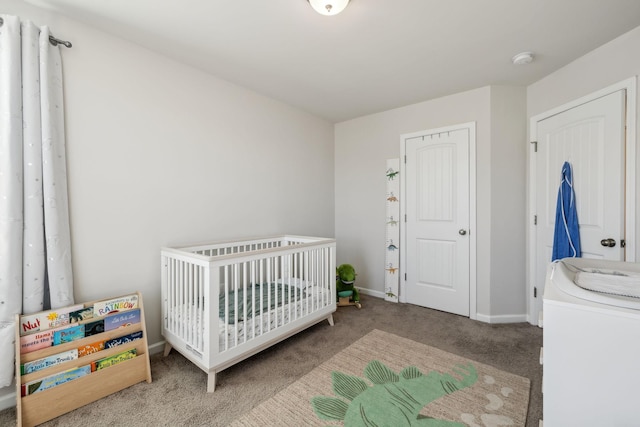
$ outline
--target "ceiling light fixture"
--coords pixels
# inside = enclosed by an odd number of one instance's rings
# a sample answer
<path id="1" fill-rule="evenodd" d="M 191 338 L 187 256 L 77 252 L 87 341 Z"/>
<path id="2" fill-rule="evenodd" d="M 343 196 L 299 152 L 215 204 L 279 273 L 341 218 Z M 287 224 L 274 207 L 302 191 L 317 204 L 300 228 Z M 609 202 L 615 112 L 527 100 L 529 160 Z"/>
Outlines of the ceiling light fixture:
<path id="1" fill-rule="evenodd" d="M 314 10 L 323 15 L 328 16 L 336 15 L 344 10 L 348 5 L 350 0 L 308 0 L 309 3 Z"/>
<path id="2" fill-rule="evenodd" d="M 523 52 L 516 55 L 512 58 L 512 63 L 516 65 L 523 65 L 531 63 L 533 60 L 534 56 L 532 52 Z"/>

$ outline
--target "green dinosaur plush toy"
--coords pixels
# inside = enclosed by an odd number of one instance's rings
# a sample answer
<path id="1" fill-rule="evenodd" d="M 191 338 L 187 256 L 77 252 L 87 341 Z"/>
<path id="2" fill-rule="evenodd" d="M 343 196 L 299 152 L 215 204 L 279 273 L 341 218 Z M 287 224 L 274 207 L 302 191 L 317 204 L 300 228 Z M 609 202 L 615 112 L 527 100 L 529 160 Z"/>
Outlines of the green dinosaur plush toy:
<path id="1" fill-rule="evenodd" d="M 357 275 L 353 266 L 349 264 L 342 264 L 336 268 L 336 290 L 338 298 L 338 305 L 354 305 L 358 308 L 361 308 L 359 297 L 359 293 L 354 284 Z"/>

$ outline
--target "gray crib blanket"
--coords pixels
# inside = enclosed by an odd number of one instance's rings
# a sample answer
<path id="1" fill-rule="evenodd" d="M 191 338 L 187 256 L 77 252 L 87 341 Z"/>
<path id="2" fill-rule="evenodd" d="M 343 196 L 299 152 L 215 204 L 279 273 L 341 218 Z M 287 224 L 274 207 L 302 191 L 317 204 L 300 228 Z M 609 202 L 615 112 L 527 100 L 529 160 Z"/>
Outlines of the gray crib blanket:
<path id="1" fill-rule="evenodd" d="M 252 317 L 268 311 L 285 303 L 299 300 L 304 291 L 298 288 L 279 283 L 274 283 L 270 284 L 265 284 L 247 285 L 246 290 L 246 297 L 244 288 L 228 292 L 228 301 L 224 292 L 221 292 L 219 299 L 219 315 L 220 319 L 225 320 L 225 306 L 228 316 L 228 324 L 235 324 L 236 320 L 236 306 L 238 311 L 237 321 L 243 321 Z M 291 292 L 291 300 L 288 298 Z"/>

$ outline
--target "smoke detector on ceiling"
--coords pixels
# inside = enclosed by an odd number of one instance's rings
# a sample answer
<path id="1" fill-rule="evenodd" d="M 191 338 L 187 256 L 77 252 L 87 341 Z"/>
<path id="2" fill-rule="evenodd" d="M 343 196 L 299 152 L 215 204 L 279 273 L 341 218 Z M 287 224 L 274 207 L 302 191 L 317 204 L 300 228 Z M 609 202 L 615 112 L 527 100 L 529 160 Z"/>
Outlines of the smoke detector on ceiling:
<path id="1" fill-rule="evenodd" d="M 523 65 L 531 63 L 533 60 L 534 56 L 532 52 L 523 52 L 516 55 L 512 58 L 512 63 L 516 65 Z"/>

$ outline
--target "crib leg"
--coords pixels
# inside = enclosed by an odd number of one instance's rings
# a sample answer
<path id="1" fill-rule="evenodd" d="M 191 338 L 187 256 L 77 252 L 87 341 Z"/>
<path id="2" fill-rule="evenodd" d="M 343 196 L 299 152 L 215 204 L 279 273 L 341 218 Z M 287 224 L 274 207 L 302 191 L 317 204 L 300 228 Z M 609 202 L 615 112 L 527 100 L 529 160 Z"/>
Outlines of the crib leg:
<path id="1" fill-rule="evenodd" d="M 329 321 L 330 326 L 334 326 L 334 324 L 333 315 L 331 314 L 327 317 L 328 323 Z"/>
<path id="2" fill-rule="evenodd" d="M 167 342 L 165 342 L 164 351 L 163 356 L 164 354 L 164 357 L 168 356 L 172 348 L 172 346 Z"/>
<path id="3" fill-rule="evenodd" d="M 215 389 L 216 381 L 216 373 L 217 372 L 213 371 L 208 373 L 207 388 L 207 392 L 209 393 L 213 393 Z"/>

